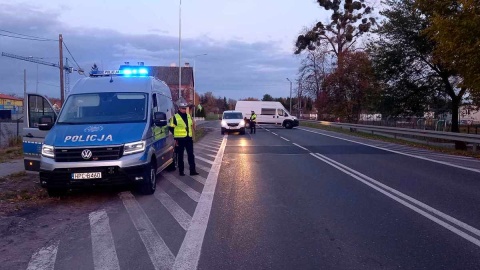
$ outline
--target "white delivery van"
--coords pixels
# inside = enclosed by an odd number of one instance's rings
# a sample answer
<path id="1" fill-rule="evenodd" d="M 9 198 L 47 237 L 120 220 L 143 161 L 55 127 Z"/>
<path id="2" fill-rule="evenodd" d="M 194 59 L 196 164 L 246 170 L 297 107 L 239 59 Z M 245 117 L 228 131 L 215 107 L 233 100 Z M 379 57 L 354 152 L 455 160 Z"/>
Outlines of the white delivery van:
<path id="1" fill-rule="evenodd" d="M 299 125 L 299 122 L 297 118 L 289 113 L 280 102 L 272 101 L 237 101 L 235 111 L 242 112 L 245 117 L 249 119 L 251 115 L 251 111 L 254 111 L 257 116 L 257 123 L 264 124 L 273 124 L 280 125 L 288 129 L 292 128 Z"/>

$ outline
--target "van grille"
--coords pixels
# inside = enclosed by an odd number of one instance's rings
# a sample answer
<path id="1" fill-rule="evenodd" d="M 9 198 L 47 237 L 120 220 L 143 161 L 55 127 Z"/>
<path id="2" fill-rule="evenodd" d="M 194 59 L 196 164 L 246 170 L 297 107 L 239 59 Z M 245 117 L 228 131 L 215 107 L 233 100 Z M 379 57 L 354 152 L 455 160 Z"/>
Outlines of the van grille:
<path id="1" fill-rule="evenodd" d="M 60 162 L 71 162 L 92 161 L 113 160 L 117 160 L 122 156 L 123 152 L 123 146 L 110 146 L 108 147 L 93 147 L 71 148 L 55 148 L 55 161 Z M 86 159 L 82 157 L 82 151 L 87 150 L 87 149 L 91 151 L 91 158 Z"/>
<path id="2" fill-rule="evenodd" d="M 238 123 L 228 123 L 227 125 L 231 127 L 235 127 L 238 126 Z"/>

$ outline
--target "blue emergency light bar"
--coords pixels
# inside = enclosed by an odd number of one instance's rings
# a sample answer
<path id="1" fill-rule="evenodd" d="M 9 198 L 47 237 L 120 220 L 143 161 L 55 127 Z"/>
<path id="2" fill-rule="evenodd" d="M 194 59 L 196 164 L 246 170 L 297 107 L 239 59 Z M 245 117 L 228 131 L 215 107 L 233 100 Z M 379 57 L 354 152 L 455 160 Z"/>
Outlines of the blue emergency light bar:
<path id="1" fill-rule="evenodd" d="M 125 68 L 118 70 L 101 70 L 91 71 L 90 75 L 93 76 L 110 76 L 114 75 L 116 76 L 135 77 L 133 76 L 140 77 L 147 76 L 149 75 L 149 71 L 147 68 L 143 67 L 127 67 L 129 68 Z"/>

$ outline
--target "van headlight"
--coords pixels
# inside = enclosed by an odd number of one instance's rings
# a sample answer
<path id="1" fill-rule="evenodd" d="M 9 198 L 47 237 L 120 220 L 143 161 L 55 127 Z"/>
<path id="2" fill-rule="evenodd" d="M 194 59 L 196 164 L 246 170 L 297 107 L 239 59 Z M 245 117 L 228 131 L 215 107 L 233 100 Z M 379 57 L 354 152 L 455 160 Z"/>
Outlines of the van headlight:
<path id="1" fill-rule="evenodd" d="M 145 149 L 145 145 L 146 145 L 145 141 L 137 141 L 139 142 L 128 143 L 124 145 L 124 150 L 123 155 L 127 155 L 136 153 L 143 152 Z"/>
<path id="2" fill-rule="evenodd" d="M 54 158 L 55 156 L 54 151 L 54 147 L 50 145 L 43 144 L 42 146 L 42 150 L 41 152 L 42 156 L 48 157 L 50 158 Z"/>
<path id="3" fill-rule="evenodd" d="M 245 121 L 243 120 L 241 120 L 239 124 L 240 128 L 241 127 L 245 126 Z"/>
<path id="4" fill-rule="evenodd" d="M 221 121 L 221 126 L 224 127 L 228 126 L 227 125 L 226 121 L 224 120 Z"/>

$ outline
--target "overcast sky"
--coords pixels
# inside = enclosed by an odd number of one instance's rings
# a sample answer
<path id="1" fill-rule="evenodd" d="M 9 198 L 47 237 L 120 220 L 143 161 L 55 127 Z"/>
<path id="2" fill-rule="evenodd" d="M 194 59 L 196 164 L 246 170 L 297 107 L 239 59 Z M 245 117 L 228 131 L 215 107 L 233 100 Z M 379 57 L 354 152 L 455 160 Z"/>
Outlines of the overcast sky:
<path id="1" fill-rule="evenodd" d="M 296 76 L 300 59 L 292 53 L 296 38 L 303 27 L 311 25 L 319 20 L 325 21 L 328 16 L 314 0 L 182 0 L 182 62 L 194 63 L 193 55 L 208 54 L 196 58 L 196 90 L 201 93 L 211 91 L 216 96 L 238 99 L 249 97 L 260 98 L 267 93 L 275 97 L 285 97 L 289 95 L 288 77 L 293 80 Z M 178 64 L 179 14 L 179 0 L 86 0 L 82 1 L 42 0 L 0 0 L 0 35 L 13 35 L 7 31 L 56 40 L 60 32 L 73 57 L 64 49 L 64 56 L 71 60 L 75 59 L 81 67 L 87 70 L 96 62 L 102 69 L 117 69 L 125 60 L 134 63 L 141 61 L 148 65 L 163 65 Z M 23 94 L 23 70 L 27 68 L 27 92 L 37 91 L 37 64 L 0 56 L 0 93 Z M 23 56 L 42 57 L 44 61 L 58 63 L 58 41 L 36 41 L 0 36 L 0 51 Z M 58 69 L 38 64 L 38 92 L 53 97 L 59 97 Z M 72 87 L 81 76 L 73 73 L 70 77 Z"/>

